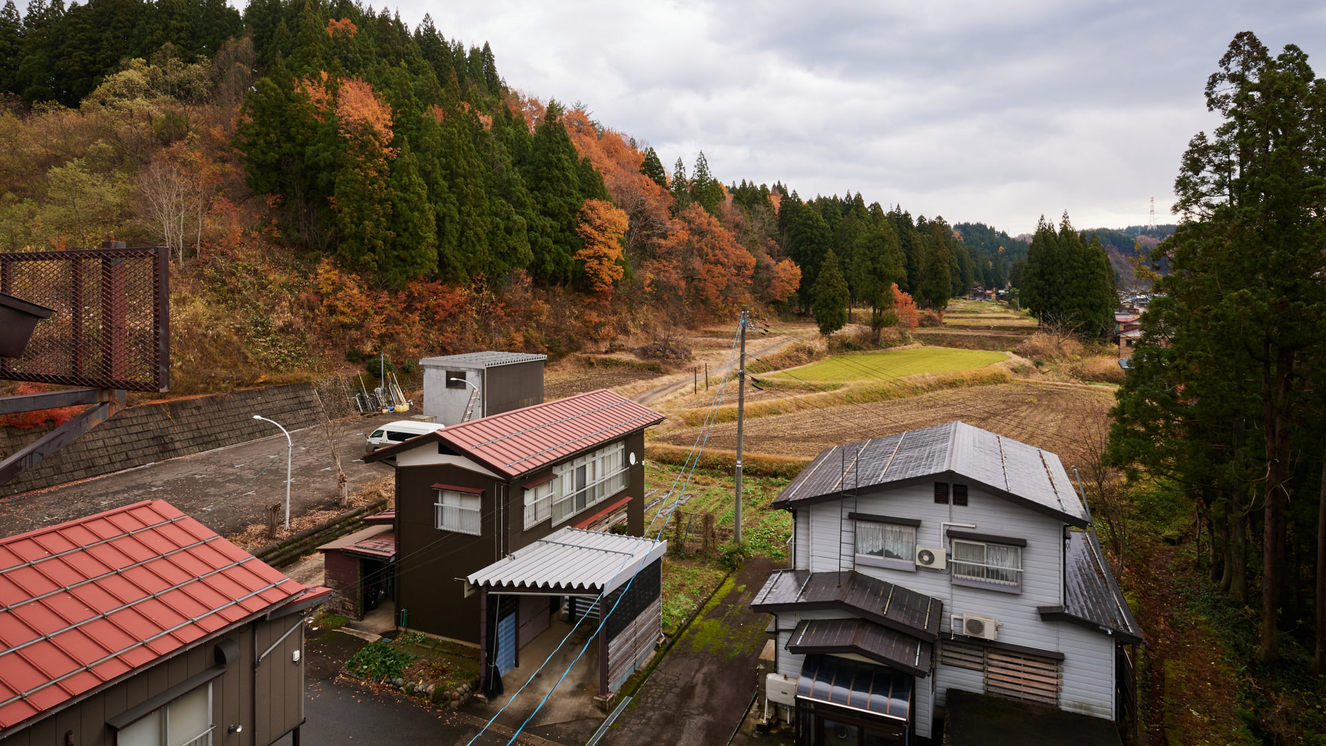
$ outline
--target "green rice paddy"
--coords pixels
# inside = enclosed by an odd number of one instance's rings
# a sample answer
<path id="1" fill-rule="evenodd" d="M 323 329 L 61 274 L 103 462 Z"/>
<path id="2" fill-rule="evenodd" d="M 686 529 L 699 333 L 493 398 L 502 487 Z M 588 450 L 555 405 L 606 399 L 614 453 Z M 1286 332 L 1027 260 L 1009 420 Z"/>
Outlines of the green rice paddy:
<path id="1" fill-rule="evenodd" d="M 1004 352 L 936 347 L 921 347 L 899 350 L 886 350 L 835 356 L 785 373 L 771 374 L 770 378 L 788 377 L 797 380 L 821 383 L 848 383 L 873 380 L 889 380 L 917 374 L 949 372 L 981 368 L 1008 359 Z"/>

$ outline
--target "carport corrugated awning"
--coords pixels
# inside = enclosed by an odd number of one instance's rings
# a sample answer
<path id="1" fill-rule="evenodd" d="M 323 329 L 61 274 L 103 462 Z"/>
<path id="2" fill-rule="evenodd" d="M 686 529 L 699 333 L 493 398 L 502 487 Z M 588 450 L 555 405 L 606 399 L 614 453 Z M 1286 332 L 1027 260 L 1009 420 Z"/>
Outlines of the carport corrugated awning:
<path id="1" fill-rule="evenodd" d="M 488 587 L 492 591 L 536 591 L 572 594 L 608 593 L 626 584 L 637 571 L 649 565 L 666 554 L 667 542 L 567 527 L 522 548 L 502 559 L 466 577 L 471 586 Z"/>
<path id="2" fill-rule="evenodd" d="M 912 695 L 912 678 L 901 672 L 826 655 L 811 655 L 806 657 L 799 678 L 797 692 L 798 698 L 837 706 L 905 722 L 909 720 Z"/>

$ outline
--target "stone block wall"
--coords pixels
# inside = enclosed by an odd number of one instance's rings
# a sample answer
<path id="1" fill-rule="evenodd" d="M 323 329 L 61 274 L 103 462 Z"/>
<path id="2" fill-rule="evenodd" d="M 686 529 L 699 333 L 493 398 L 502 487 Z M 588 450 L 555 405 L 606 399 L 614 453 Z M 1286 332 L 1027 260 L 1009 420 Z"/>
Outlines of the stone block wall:
<path id="1" fill-rule="evenodd" d="M 237 390 L 223 394 L 126 408 L 6 485 L 0 486 L 0 496 L 18 494 L 168 459 L 280 434 L 272 424 L 252 419 L 256 413 L 276 421 L 291 431 L 321 424 L 327 416 L 313 385 L 306 383 L 259 389 Z M 40 436 L 43 432 L 1 428 L 0 447 L 7 456 Z"/>

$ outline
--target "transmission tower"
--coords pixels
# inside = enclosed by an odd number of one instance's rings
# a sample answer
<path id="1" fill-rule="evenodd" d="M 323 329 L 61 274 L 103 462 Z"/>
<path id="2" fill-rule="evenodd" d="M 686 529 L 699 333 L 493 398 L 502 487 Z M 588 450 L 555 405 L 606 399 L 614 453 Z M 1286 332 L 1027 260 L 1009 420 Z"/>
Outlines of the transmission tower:
<path id="1" fill-rule="evenodd" d="M 1150 206 L 1148 223 L 1147 225 L 1148 231 L 1154 231 L 1156 228 L 1156 223 L 1155 200 L 1153 195 L 1150 199 Z"/>

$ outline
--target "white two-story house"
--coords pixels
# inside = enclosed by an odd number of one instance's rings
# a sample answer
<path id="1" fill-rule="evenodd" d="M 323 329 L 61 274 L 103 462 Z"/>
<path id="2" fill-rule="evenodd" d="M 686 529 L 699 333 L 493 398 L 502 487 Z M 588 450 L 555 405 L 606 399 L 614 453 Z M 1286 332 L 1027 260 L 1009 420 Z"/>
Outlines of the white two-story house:
<path id="1" fill-rule="evenodd" d="M 1057 455 L 956 421 L 943 425 L 826 449 L 772 503 L 794 515 L 790 569 L 774 571 L 751 605 L 773 615 L 777 672 L 765 684 L 769 700 L 795 719 L 799 743 L 905 744 L 938 736 L 936 722 L 953 690 L 1024 700 L 1103 720 L 1116 720 L 1131 674 L 1122 646 L 1141 643 L 1141 632 L 1102 556 L 1086 510 Z"/>

